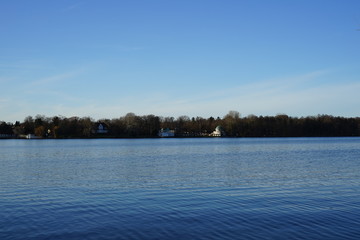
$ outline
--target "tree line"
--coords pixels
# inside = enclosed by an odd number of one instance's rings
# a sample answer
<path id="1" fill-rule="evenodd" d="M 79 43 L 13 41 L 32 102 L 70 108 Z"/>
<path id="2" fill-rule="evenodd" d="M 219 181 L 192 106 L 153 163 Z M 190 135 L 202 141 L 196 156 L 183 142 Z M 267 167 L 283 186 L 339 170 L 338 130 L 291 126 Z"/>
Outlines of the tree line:
<path id="1" fill-rule="evenodd" d="M 5 137 L 19 137 L 31 134 L 43 138 L 95 138 L 99 137 L 130 138 L 134 138 L 157 137 L 160 129 L 168 129 L 175 130 L 175 137 L 187 137 L 208 136 L 219 125 L 227 137 L 323 137 L 346 136 L 360 136 L 360 117 L 353 118 L 337 117 L 329 115 L 322 115 L 303 117 L 290 117 L 285 114 L 279 114 L 275 116 L 262 116 L 250 115 L 245 117 L 241 117 L 239 112 L 235 111 L 231 111 L 222 118 L 208 117 L 210 118 L 181 116 L 176 118 L 172 117 L 164 117 L 152 115 L 147 115 L 139 116 L 133 113 L 129 113 L 119 118 L 95 120 L 90 117 L 71 117 L 69 118 L 60 116 L 48 117 L 43 115 L 29 116 L 25 118 L 22 122 L 8 123 L 0 121 L 0 136 Z M 106 132 L 99 133 L 97 129 L 100 123 L 105 128 Z"/>

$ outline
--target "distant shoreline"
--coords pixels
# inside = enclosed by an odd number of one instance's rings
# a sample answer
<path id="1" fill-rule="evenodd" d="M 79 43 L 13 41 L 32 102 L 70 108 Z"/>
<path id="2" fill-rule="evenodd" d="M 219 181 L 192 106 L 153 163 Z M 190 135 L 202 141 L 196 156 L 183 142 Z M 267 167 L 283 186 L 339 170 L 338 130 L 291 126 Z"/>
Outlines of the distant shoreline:
<path id="1" fill-rule="evenodd" d="M 360 136 L 312 136 L 290 137 L 292 136 L 276 137 L 271 136 L 269 137 L 230 137 L 227 136 L 223 137 L 102 137 L 80 138 L 35 138 L 31 139 L 23 138 L 8 138 L 0 137 L 0 141 L 3 140 L 17 140 L 36 141 L 57 140 L 100 140 L 102 139 L 107 140 L 126 139 L 270 139 L 279 138 L 283 139 L 290 138 L 296 139 L 305 138 L 360 138 Z"/>
<path id="2" fill-rule="evenodd" d="M 23 122 L 10 123 L 0 122 L 0 138 L 11 138 L 9 139 L 23 138 L 36 139 L 34 138 L 49 139 L 89 139 L 112 138 L 157 138 L 161 137 L 166 138 L 170 137 L 175 138 L 239 137 L 244 138 L 261 137 L 259 138 L 278 137 L 351 137 L 360 136 L 360 117 L 353 118 L 337 117 L 326 115 L 321 115 L 305 117 L 290 117 L 285 114 L 281 114 L 274 116 L 260 116 L 250 115 L 246 117 L 241 117 L 239 112 L 231 111 L 222 118 L 209 118 L 181 116 L 177 118 L 151 115 L 138 116 L 133 113 L 129 113 L 122 117 L 114 119 L 102 119 L 96 121 L 89 117 L 48 117 L 40 115 L 26 117 Z"/>

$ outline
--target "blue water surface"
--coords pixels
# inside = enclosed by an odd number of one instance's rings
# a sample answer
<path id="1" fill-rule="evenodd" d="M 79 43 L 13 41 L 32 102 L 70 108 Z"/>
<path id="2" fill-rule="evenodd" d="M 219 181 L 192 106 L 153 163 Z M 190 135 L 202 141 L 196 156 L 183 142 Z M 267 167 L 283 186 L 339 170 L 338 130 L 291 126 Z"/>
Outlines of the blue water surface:
<path id="1" fill-rule="evenodd" d="M 0 239 L 360 239 L 360 138 L 192 138 L 186 139 L 104 139 L 82 140 L 0 140 Z"/>

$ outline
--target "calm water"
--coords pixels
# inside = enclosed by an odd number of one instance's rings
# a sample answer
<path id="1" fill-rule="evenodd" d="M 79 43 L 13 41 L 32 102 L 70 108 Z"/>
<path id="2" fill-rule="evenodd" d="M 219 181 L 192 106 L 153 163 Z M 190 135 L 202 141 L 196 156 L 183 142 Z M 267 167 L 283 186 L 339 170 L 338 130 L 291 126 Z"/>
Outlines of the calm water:
<path id="1" fill-rule="evenodd" d="M 47 140 L 0 140 L 0 239 L 360 239 L 360 138 L 320 138 L 222 139 L 185 139 Z"/>

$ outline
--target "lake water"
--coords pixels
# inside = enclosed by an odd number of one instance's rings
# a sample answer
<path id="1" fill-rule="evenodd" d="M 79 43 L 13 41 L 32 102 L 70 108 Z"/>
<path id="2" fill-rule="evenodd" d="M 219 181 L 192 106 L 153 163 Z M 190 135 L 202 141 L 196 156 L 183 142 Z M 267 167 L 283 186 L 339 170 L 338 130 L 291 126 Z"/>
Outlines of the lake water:
<path id="1" fill-rule="evenodd" d="M 250 139 L 214 138 L 196 139 L 106 139 L 84 140 L 0 140 L 0 239 L 216 239 L 360 239 L 360 138 L 254 138 Z"/>

